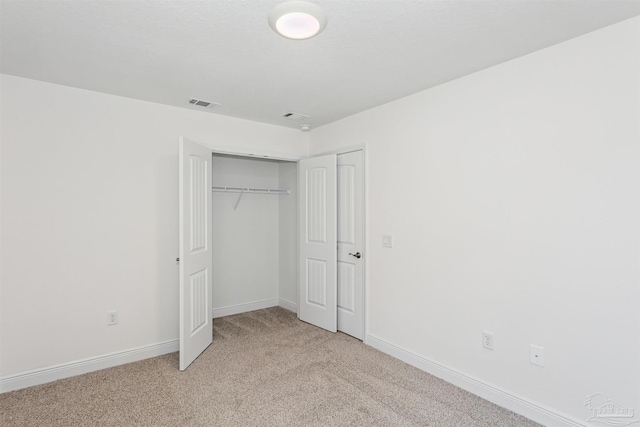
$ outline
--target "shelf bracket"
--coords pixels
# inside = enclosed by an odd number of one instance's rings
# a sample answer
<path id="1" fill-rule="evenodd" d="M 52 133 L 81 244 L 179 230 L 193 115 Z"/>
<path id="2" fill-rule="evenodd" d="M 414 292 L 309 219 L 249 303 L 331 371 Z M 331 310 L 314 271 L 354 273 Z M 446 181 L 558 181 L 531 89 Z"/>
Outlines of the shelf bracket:
<path id="1" fill-rule="evenodd" d="M 244 193 L 244 189 L 243 191 L 241 191 L 239 196 L 236 202 L 234 207 L 234 211 L 236 210 L 241 200 Z"/>

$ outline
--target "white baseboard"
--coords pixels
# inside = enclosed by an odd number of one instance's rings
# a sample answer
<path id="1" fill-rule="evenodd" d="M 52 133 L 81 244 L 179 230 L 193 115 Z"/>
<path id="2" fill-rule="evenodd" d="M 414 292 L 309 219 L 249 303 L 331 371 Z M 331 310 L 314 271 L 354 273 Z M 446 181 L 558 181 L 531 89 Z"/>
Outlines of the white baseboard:
<path id="1" fill-rule="evenodd" d="M 281 298 L 279 298 L 279 306 L 292 312 L 297 313 L 297 304 L 291 301 Z"/>
<path id="2" fill-rule="evenodd" d="M 217 308 L 213 308 L 212 313 L 212 318 L 217 318 L 237 314 L 248 312 L 256 310 L 278 306 L 280 301 L 279 298 L 271 298 L 263 300 L 233 305 Z"/>
<path id="3" fill-rule="evenodd" d="M 585 423 L 531 401 L 525 398 L 511 393 L 423 357 L 367 333 L 365 343 L 389 355 L 457 386 L 489 401 L 548 427 L 585 427 Z"/>
<path id="4" fill-rule="evenodd" d="M 85 359 L 29 371 L 0 378 L 0 393 L 11 391 L 42 384 L 65 378 L 83 374 L 137 361 L 170 353 L 175 352 L 179 350 L 179 343 L 178 339 L 159 343 Z"/>
<path id="5" fill-rule="evenodd" d="M 179 340 L 168 341 L 127 350 L 42 368 L 7 376 L 0 378 L 0 393 L 21 389 L 83 374 L 166 354 L 179 351 Z M 213 309 L 213 318 L 278 306 L 296 312 L 297 305 L 287 300 L 275 298 Z"/>

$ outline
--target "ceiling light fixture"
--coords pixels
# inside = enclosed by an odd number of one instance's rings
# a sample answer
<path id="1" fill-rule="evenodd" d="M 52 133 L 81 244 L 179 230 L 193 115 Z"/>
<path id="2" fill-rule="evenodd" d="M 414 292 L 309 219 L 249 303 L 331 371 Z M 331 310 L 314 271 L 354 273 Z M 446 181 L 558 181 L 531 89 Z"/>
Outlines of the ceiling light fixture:
<path id="1" fill-rule="evenodd" d="M 315 4 L 304 1 L 290 1 L 279 5 L 273 8 L 269 14 L 268 21 L 273 30 L 284 37 L 296 40 L 302 40 L 311 38 L 323 31 L 327 24 L 327 20 L 326 16 L 321 8 Z"/>

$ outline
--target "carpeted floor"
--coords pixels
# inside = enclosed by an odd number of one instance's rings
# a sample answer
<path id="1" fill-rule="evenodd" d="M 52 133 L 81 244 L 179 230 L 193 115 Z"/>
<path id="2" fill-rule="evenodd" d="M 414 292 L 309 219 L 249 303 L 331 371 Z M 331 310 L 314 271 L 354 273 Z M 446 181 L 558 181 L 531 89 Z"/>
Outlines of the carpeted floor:
<path id="1" fill-rule="evenodd" d="M 343 333 L 333 334 L 299 321 L 293 313 L 279 307 L 214 320 L 214 343 L 184 372 L 178 371 L 178 353 L 171 354 L 0 395 L 0 425 L 5 426 L 319 426 L 471 426 L 478 427 L 539 426 L 533 422 L 475 396 L 367 346 Z"/>

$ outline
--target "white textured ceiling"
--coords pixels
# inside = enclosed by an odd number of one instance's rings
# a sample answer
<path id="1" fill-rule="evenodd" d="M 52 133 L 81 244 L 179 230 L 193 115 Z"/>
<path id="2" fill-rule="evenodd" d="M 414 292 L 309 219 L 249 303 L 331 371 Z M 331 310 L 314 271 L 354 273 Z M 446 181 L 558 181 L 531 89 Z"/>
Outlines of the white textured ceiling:
<path id="1" fill-rule="evenodd" d="M 317 127 L 381 104 L 560 42 L 640 14 L 640 0 L 413 0 L 316 0 L 328 15 L 328 25 L 323 33 L 312 39 L 301 41 L 288 40 L 275 34 L 267 23 L 268 12 L 279 0 L 174 0 L 170 1 L 148 0 L 117 1 L 95 0 L 0 0 L 1 30 L 0 66 L 3 73 L 197 110 L 186 102 L 192 96 L 223 104 L 211 114 L 221 114 L 283 126 L 297 127 L 301 124 L 280 116 L 291 111 L 311 116 L 306 122 Z"/>

